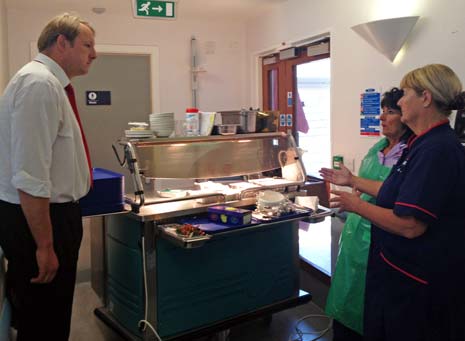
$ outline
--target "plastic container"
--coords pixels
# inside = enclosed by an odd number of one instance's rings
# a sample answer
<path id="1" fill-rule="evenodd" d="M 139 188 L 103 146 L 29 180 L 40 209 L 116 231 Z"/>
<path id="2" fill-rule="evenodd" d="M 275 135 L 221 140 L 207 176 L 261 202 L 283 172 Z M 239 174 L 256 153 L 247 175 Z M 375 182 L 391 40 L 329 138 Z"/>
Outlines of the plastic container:
<path id="1" fill-rule="evenodd" d="M 124 175 L 101 168 L 93 168 L 93 186 L 87 195 L 79 200 L 80 205 L 83 216 L 96 215 L 110 213 L 119 212 L 124 210 Z"/>
<path id="2" fill-rule="evenodd" d="M 237 125 L 233 124 L 223 124 L 217 126 L 218 132 L 218 134 L 223 135 L 232 135 L 237 133 Z"/>
<path id="3" fill-rule="evenodd" d="M 200 133 L 200 117 L 199 110 L 196 108 L 188 108 L 186 109 L 185 118 L 185 132 L 186 136 L 198 136 Z"/>

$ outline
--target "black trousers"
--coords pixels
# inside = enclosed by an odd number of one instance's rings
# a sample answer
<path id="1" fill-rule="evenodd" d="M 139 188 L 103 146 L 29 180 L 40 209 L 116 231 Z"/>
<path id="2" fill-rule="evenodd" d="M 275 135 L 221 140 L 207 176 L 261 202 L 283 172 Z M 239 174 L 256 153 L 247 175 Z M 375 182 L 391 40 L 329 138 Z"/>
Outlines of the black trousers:
<path id="1" fill-rule="evenodd" d="M 333 319 L 333 341 L 363 341 L 363 336 L 359 334 L 355 331 L 347 327 L 346 326 L 335 319 Z"/>
<path id="2" fill-rule="evenodd" d="M 38 268 L 35 255 L 36 245 L 20 206 L 15 204 L 0 201 L 0 245 L 4 251 L 8 264 L 8 268 L 6 276 L 7 294 L 13 309 L 13 322 L 17 330 L 17 341 L 42 340 L 66 341 L 69 337 L 72 307 L 76 275 L 78 255 L 83 232 L 80 207 L 78 203 L 63 203 L 50 205 L 50 214 L 53 228 L 54 248 L 58 258 L 59 266 L 56 276 L 52 282 L 47 284 L 33 284 L 29 281 L 38 275 Z"/>

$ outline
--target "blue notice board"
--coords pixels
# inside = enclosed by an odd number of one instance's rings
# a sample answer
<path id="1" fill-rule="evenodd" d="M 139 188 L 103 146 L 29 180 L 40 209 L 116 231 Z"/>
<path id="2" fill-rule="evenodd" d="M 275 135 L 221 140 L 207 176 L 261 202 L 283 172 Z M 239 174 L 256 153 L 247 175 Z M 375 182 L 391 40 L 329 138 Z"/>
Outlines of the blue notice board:
<path id="1" fill-rule="evenodd" d="M 360 111 L 361 115 L 360 124 L 360 135 L 365 136 L 380 136 L 380 122 L 379 118 L 380 112 L 380 101 L 381 97 L 379 92 L 377 92 L 371 88 L 366 90 L 364 94 L 363 92 L 360 97 Z"/>

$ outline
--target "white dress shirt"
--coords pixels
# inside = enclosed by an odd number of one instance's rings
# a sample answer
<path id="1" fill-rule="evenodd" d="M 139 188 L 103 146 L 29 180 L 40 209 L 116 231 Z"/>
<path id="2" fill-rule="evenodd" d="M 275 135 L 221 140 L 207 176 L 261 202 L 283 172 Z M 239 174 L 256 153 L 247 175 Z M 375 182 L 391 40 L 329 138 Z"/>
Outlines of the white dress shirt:
<path id="1" fill-rule="evenodd" d="M 19 70 L 9 83 L 0 102 L 0 200 L 19 204 L 18 189 L 37 197 L 49 198 L 51 203 L 58 203 L 78 200 L 86 194 L 90 187 L 90 176 L 85 152 L 79 127 L 64 88 L 70 81 L 64 71 L 55 61 L 43 54 L 39 54 L 36 58 Z"/>

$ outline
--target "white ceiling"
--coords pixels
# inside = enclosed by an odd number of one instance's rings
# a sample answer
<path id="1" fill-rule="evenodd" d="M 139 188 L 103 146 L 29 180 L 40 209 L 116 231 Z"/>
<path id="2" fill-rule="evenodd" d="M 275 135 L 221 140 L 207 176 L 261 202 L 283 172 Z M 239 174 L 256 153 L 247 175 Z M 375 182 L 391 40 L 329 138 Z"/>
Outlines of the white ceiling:
<path id="1" fill-rule="evenodd" d="M 178 2 L 178 10 L 184 13 L 204 15 L 216 15 L 220 17 L 223 15 L 251 17 L 261 13 L 268 8 L 277 4 L 288 0 L 173 0 Z M 125 14 L 132 15 L 132 3 L 136 0 L 39 0 L 6 0 L 6 5 L 8 9 L 24 10 L 31 11 L 39 11 L 44 9 L 60 11 L 75 11 L 85 13 L 96 7 L 101 8 L 105 8 L 107 14 Z"/>

